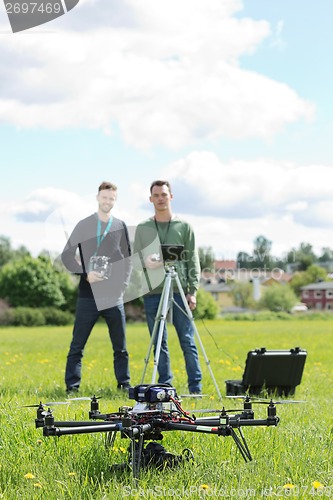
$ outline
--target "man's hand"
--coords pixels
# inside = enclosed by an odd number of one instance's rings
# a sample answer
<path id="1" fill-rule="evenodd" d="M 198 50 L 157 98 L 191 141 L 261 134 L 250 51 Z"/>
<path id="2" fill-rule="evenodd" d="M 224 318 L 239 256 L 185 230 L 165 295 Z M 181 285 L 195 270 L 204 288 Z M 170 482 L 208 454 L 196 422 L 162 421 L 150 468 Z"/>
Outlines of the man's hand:
<path id="1" fill-rule="evenodd" d="M 87 280 L 90 284 L 102 281 L 105 279 L 101 276 L 101 274 L 95 271 L 90 271 L 87 276 Z"/>
<path id="2" fill-rule="evenodd" d="M 159 268 L 163 266 L 163 262 L 160 262 L 162 261 L 156 259 L 156 254 L 152 254 L 147 257 L 145 261 L 145 267 L 148 269 L 155 269 Z"/>
<path id="3" fill-rule="evenodd" d="M 186 297 L 190 310 L 194 310 L 196 307 L 196 297 L 195 295 L 187 294 Z"/>

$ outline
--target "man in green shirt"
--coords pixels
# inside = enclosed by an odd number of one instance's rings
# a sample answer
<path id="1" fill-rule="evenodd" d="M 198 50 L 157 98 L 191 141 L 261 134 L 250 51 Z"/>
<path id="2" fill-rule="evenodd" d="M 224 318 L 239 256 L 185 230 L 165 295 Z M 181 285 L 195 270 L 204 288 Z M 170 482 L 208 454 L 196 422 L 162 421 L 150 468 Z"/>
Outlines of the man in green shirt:
<path id="1" fill-rule="evenodd" d="M 165 278 L 165 270 L 159 245 L 183 245 L 182 259 L 175 262 L 174 266 L 190 309 L 194 310 L 196 306 L 196 293 L 199 287 L 200 273 L 199 259 L 195 244 L 195 237 L 192 227 L 186 222 L 180 219 L 172 213 L 171 204 L 173 197 L 169 181 L 157 180 L 150 185 L 150 201 L 154 207 L 154 216 L 139 224 L 136 230 L 134 246 L 134 253 L 139 253 L 143 264 L 147 287 L 149 291 L 144 296 L 144 304 L 147 322 L 150 334 L 152 335 Z M 202 375 L 198 358 L 198 353 L 194 338 L 194 330 L 192 322 L 184 310 L 184 306 L 181 295 L 175 286 L 173 300 L 177 304 L 173 304 L 172 318 L 184 356 L 188 380 L 188 386 L 190 393 L 201 394 L 201 383 Z M 158 368 L 159 377 L 158 383 L 171 383 L 172 377 L 167 339 L 167 329 L 165 324 L 159 357 Z M 154 343 L 155 350 L 157 338 Z"/>

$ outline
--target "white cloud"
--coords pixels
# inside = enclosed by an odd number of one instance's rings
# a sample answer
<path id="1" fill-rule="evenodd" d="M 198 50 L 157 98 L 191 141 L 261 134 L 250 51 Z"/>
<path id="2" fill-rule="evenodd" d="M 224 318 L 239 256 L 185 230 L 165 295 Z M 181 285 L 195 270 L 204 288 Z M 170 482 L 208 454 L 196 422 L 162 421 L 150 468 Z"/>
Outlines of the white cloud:
<path id="1" fill-rule="evenodd" d="M 209 4 L 198 0 L 169 1 L 162 4 L 153 0 L 128 0 L 124 6 L 117 2 L 85 2 L 58 21 L 57 26 L 62 26 L 61 19 L 65 19 L 69 29 L 36 36 L 22 33 L 14 37 L 3 37 L 0 55 L 4 62 L 1 68 L 2 80 L 2 93 L 0 103 L 0 120 L 21 127 L 43 127 L 57 129 L 68 127 L 100 128 L 110 132 L 117 125 L 127 143 L 138 148 L 149 148 L 160 145 L 175 149 L 204 140 L 214 140 L 221 137 L 234 138 L 259 137 L 268 139 L 288 123 L 311 118 L 314 112 L 313 106 L 302 99 L 290 87 L 259 74 L 241 69 L 239 59 L 242 55 L 252 53 L 271 32 L 267 22 L 233 17 L 242 4 L 233 0 L 210 0 Z M 91 19 L 91 25 L 82 32 L 71 29 L 70 23 L 77 19 L 87 22 L 86 16 L 94 11 L 102 12 L 104 16 Z"/>
<path id="2" fill-rule="evenodd" d="M 31 193 L 20 203 L 13 205 L 10 211 L 13 216 L 24 222 L 44 222 L 47 217 L 51 215 L 53 211 L 63 206 L 71 206 L 71 212 L 74 212 L 74 216 L 78 206 L 82 209 L 82 200 L 74 193 L 68 191 L 50 187 L 46 188 L 43 188 L 36 190 Z"/>
<path id="3" fill-rule="evenodd" d="M 174 194 L 173 211 L 193 224 L 199 246 L 211 246 L 216 256 L 223 258 L 235 258 L 239 251 L 252 252 L 254 239 L 261 234 L 273 242 L 272 254 L 281 257 L 289 250 L 303 242 L 311 243 L 318 254 L 324 246 L 332 248 L 333 204 L 333 188 L 330 182 L 332 167 L 320 165 L 306 166 L 262 160 L 256 162 L 234 161 L 223 163 L 213 152 L 192 152 L 186 157 L 155 173 L 157 177 L 170 179 Z M 14 199 L 1 208 L 6 229 L 4 233 L 10 236 L 15 246 L 25 244 L 35 255 L 45 248 L 52 253 L 61 251 L 68 235 L 78 221 L 97 210 L 95 193 L 88 193 L 85 197 L 69 191 L 50 188 L 35 190 L 20 204 Z M 136 224 L 151 215 L 153 211 L 149 201 L 149 186 L 137 181 L 121 187 L 121 195 L 113 211 L 114 216 L 125 220 L 130 229 L 133 238 Z"/>
<path id="4" fill-rule="evenodd" d="M 192 153 L 166 168 L 161 176 L 170 180 L 174 194 L 173 206 L 175 211 L 191 222 L 198 232 L 198 238 L 200 246 L 211 246 L 221 257 L 230 258 L 241 250 L 252 252 L 254 239 L 261 234 L 273 241 L 273 250 L 276 256 L 281 256 L 292 247 L 298 247 L 300 242 L 310 242 L 318 253 L 325 246 L 332 247 L 331 231 L 333 224 L 333 187 L 330 181 L 332 175 L 333 167 L 322 165 L 299 165 L 268 160 L 223 162 L 213 153 L 205 151 Z"/>
<path id="5" fill-rule="evenodd" d="M 173 189 L 177 194 L 178 206 L 183 211 L 187 208 L 191 211 L 209 216 L 219 216 L 234 219 L 241 218 L 248 219 L 273 215 L 277 217 L 289 215 L 301 220 L 300 214 L 303 214 L 303 224 L 310 226 L 315 213 L 322 214 L 326 213 L 324 217 L 316 216 L 316 224 L 324 227 L 333 224 L 333 212 L 326 209 L 326 205 L 331 203 L 333 196 L 333 188 L 330 180 L 333 171 L 333 167 L 322 165 L 305 166 L 262 159 L 254 161 L 246 161 L 234 160 L 224 164 L 213 152 L 192 152 L 185 158 L 173 163 L 168 169 L 168 175 L 173 183 Z"/>

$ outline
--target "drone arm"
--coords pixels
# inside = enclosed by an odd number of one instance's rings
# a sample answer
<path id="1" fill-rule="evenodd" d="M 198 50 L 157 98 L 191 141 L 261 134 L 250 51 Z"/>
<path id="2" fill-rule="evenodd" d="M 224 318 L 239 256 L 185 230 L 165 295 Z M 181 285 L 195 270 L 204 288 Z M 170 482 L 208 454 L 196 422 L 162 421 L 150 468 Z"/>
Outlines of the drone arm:
<path id="1" fill-rule="evenodd" d="M 106 424 L 92 425 L 88 422 L 87 425 L 82 425 L 70 427 L 63 427 L 65 428 L 52 426 L 50 427 L 46 425 L 43 429 L 43 436 L 57 436 L 79 434 L 105 432 L 117 431 L 121 430 L 122 426 L 120 423 L 116 424 Z"/>
<path id="2" fill-rule="evenodd" d="M 229 421 L 229 423 L 233 428 L 238 428 L 242 426 L 277 426 L 280 420 L 277 416 L 273 418 L 261 419 L 237 419 L 233 420 L 232 417 Z"/>
<path id="3" fill-rule="evenodd" d="M 277 416 L 265 419 L 245 419 L 238 417 L 240 416 L 234 417 L 230 416 L 228 420 L 229 425 L 234 428 L 239 428 L 242 426 L 277 426 L 280 420 Z M 202 418 L 196 418 L 196 424 L 202 426 L 215 427 L 220 425 L 220 417 Z"/>
<path id="4" fill-rule="evenodd" d="M 165 430 L 180 430 L 192 432 L 199 432 L 204 433 L 219 434 L 219 429 L 218 425 L 214 426 L 190 424 L 185 423 L 167 422 L 165 425 Z"/>
<path id="5" fill-rule="evenodd" d="M 55 421 L 53 425 L 56 427 L 62 427 L 66 428 L 73 427 L 89 427 L 106 425 L 105 421 L 101 422 L 85 421 Z M 112 423 L 108 424 L 107 425 L 112 425 L 110 424 Z"/>

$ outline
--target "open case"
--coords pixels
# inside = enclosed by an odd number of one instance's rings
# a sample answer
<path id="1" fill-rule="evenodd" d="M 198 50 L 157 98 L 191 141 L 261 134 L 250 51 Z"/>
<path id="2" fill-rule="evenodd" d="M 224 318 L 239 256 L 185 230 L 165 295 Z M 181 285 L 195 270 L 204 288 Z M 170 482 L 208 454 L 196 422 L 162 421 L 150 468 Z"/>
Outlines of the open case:
<path id="1" fill-rule="evenodd" d="M 288 350 L 268 350 L 264 347 L 248 352 L 242 380 L 226 380 L 226 394 L 230 396 L 244 394 L 258 395 L 265 391 L 270 394 L 274 393 L 280 396 L 294 395 L 296 386 L 300 384 L 307 355 L 307 351 L 298 347 Z"/>

